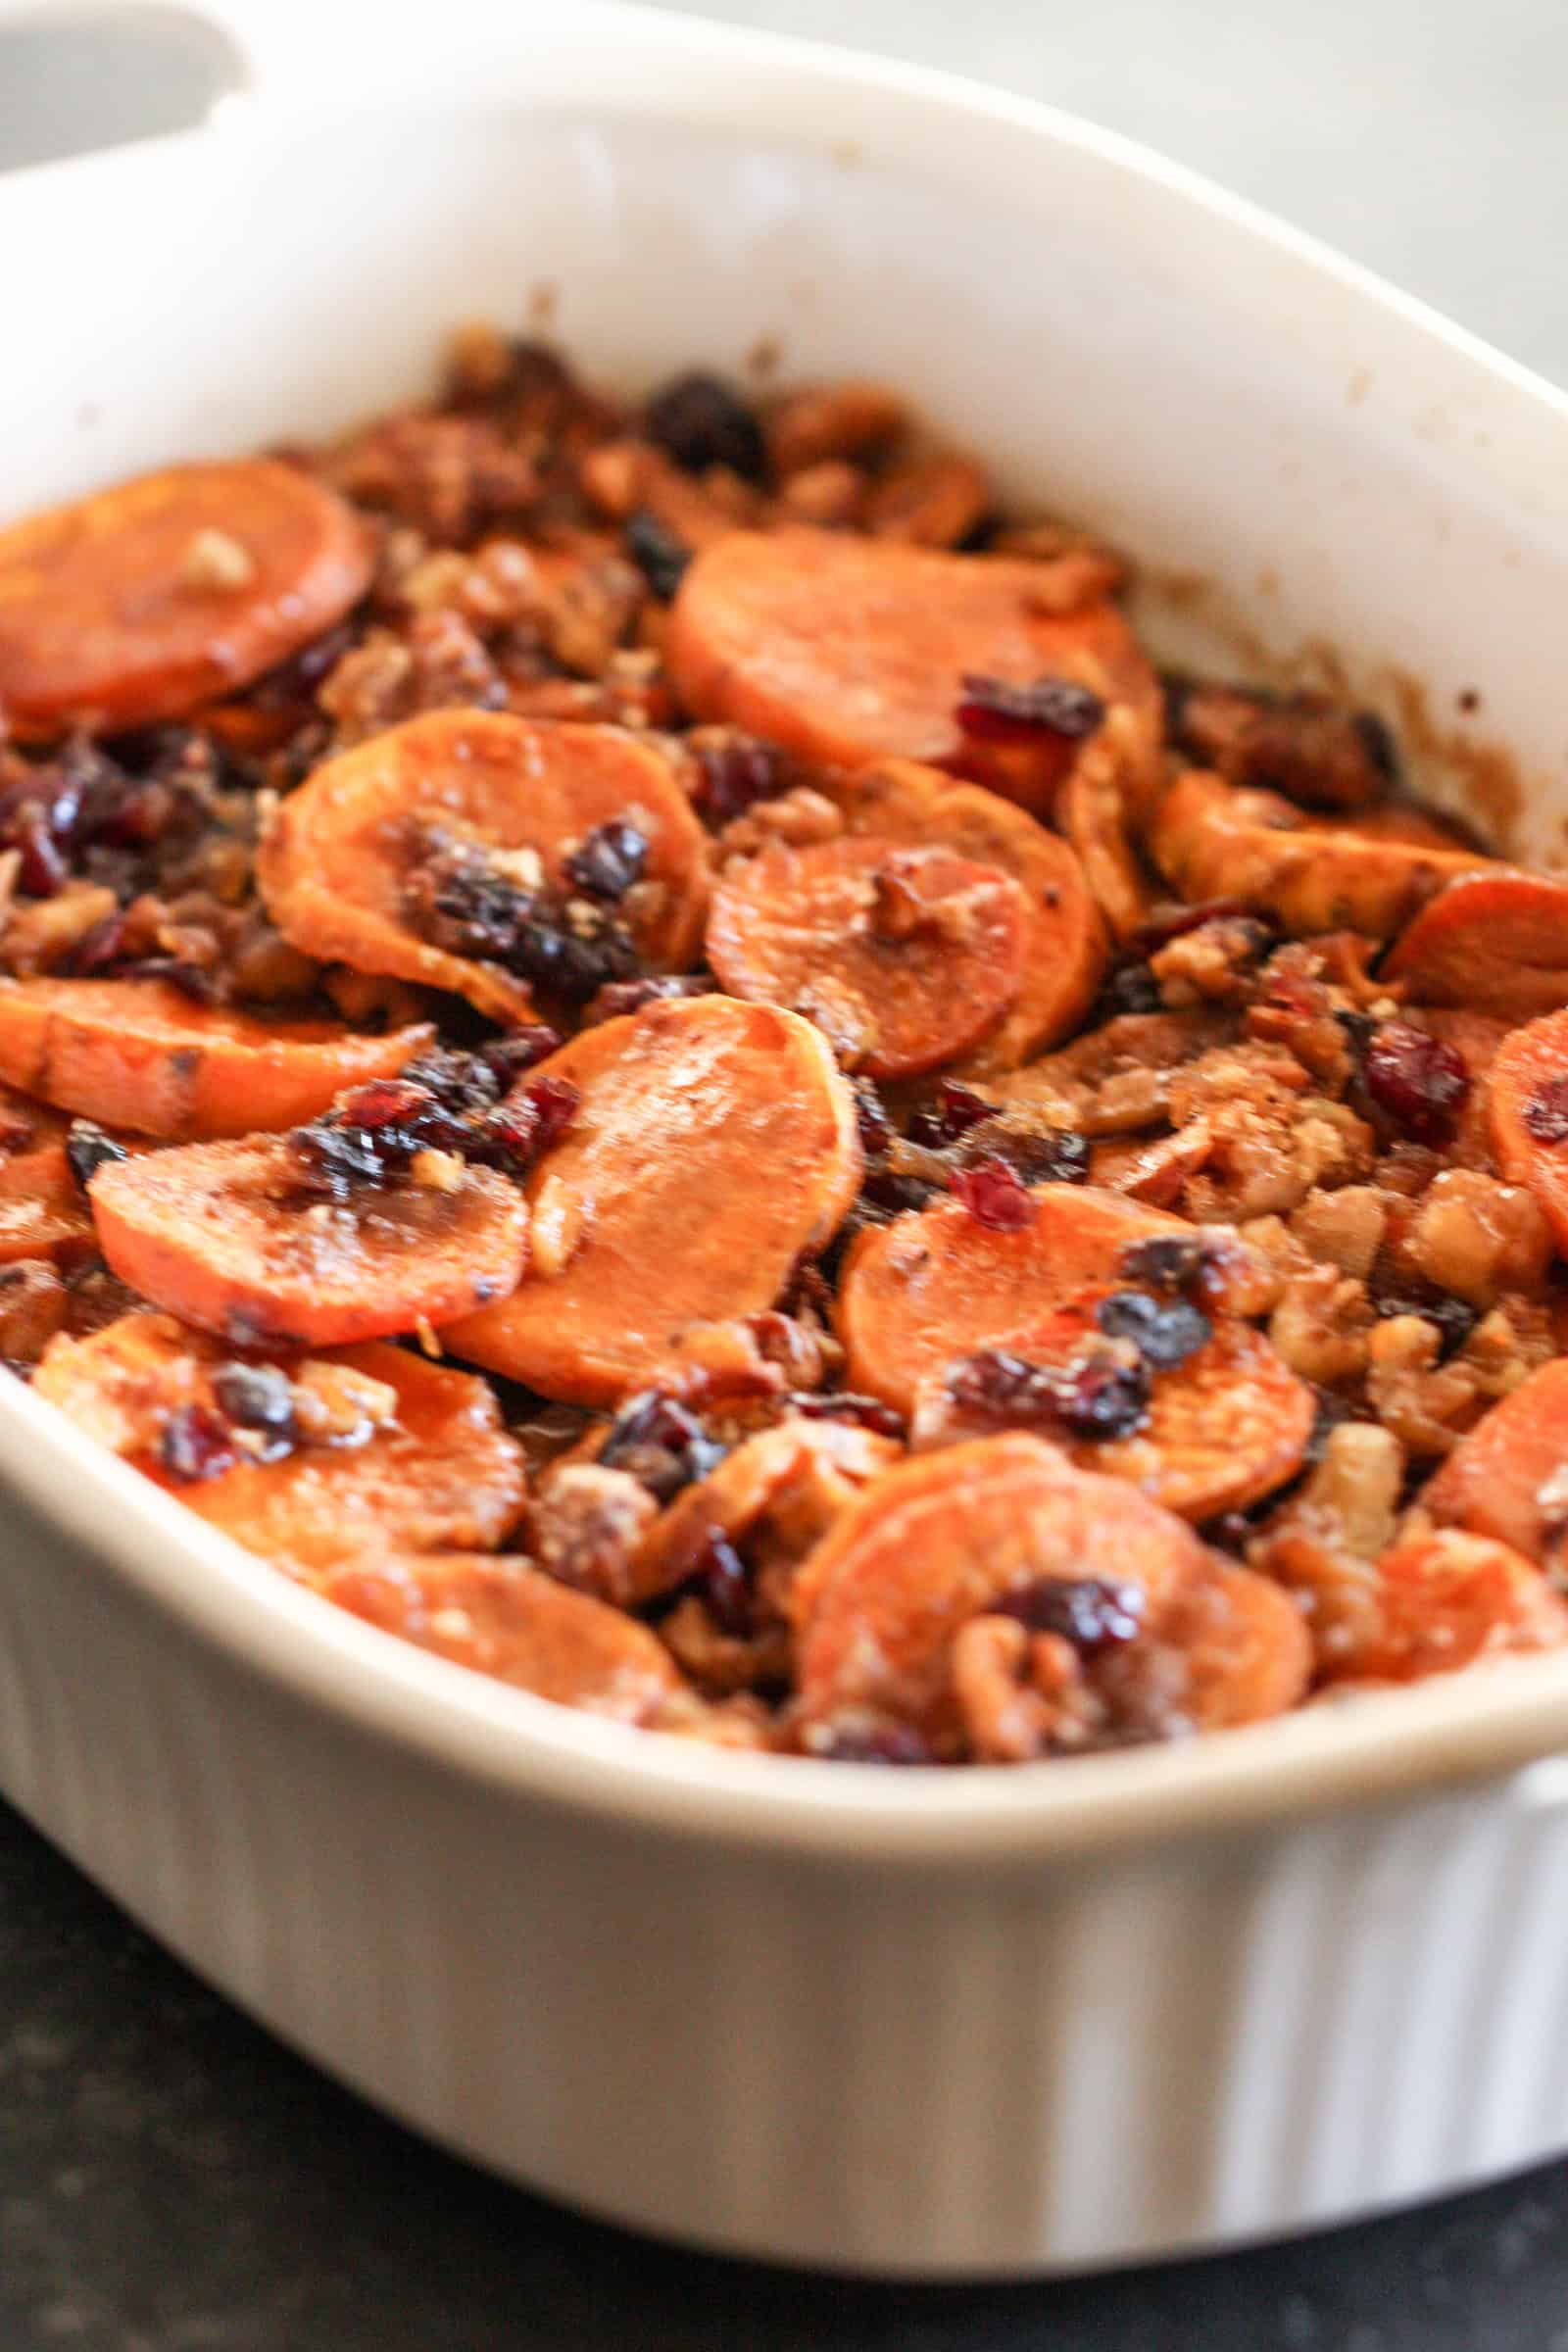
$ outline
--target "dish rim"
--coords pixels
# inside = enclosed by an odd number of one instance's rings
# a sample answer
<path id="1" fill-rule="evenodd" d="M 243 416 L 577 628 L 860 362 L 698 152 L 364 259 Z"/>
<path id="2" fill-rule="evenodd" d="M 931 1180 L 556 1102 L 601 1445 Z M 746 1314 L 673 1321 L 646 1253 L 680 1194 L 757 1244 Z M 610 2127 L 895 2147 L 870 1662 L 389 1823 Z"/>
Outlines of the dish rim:
<path id="1" fill-rule="evenodd" d="M 1512 1775 L 1568 1744 L 1568 1652 L 1503 1661 L 1412 1687 L 1319 1704 L 1262 1725 L 1171 1743 L 1039 1765 L 906 1771 L 735 1752 L 625 1727 L 556 1705 L 414 1647 L 297 1586 L 100 1448 L 20 1383 L 0 1383 L 0 1473 L 13 1493 L 114 1578 L 231 1661 L 373 1738 L 501 1793 L 668 1836 L 774 1849 L 843 1865 L 988 1870 L 1257 1831 L 1355 1804 L 1386 1804 Z M 1144 144 L 1051 106 L 931 68 L 610 0 L 590 0 L 553 46 L 568 49 L 596 20 L 674 56 L 690 48 L 763 75 L 791 69 L 774 106 L 777 136 L 802 140 L 796 84 L 931 104 L 974 129 L 1004 122 L 1046 145 L 1076 149 L 1298 263 L 1567 424 L 1568 394 L 1357 263 Z M 0 174 L 0 218 L 45 182 L 102 172 L 124 173 L 183 148 L 199 172 L 203 142 L 275 138 L 290 121 L 356 112 L 337 100 L 289 104 L 264 84 L 254 113 L 93 155 L 63 158 Z M 448 94 L 403 110 L 409 115 L 514 111 L 531 103 L 526 83 L 484 98 Z M 211 15 L 233 28 L 245 10 L 220 4 Z M 581 111 L 604 118 L 625 111 L 596 99 Z"/>

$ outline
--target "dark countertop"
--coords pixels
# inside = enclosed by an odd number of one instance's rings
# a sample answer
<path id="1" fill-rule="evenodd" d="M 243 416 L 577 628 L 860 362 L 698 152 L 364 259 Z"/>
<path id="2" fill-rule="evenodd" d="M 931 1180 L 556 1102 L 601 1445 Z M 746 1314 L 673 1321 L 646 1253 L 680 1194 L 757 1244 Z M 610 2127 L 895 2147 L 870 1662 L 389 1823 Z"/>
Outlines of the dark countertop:
<path id="1" fill-rule="evenodd" d="M 1432 2210 L 1284 2247 L 1093 2281 L 984 2289 L 872 2288 L 675 2254 L 569 2217 L 423 2147 L 287 2054 L 152 1945 L 13 1814 L 0 1806 L 0 2347 L 5 2352 L 1568 2352 L 1568 2163 Z"/>

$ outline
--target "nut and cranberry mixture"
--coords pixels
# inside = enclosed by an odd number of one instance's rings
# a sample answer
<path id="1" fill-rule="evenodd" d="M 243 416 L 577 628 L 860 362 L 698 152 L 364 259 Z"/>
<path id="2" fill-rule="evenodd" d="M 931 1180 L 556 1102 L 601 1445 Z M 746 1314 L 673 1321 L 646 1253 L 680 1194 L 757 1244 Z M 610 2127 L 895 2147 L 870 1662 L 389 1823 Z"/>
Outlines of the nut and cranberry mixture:
<path id="1" fill-rule="evenodd" d="M 714 1744 L 898 1766 L 1044 1759 L 1205 1731 L 1568 1640 L 1568 883 L 1507 865 L 1412 801 L 1383 723 L 1316 697 L 1156 673 L 1120 611 L 1121 561 L 1058 521 L 1004 513 L 981 462 L 931 441 L 894 391 L 859 381 L 754 397 L 692 371 L 629 405 L 588 388 L 553 351 L 482 328 L 458 338 L 442 394 L 322 446 L 169 469 L 0 530 L 0 1357 L 91 1435 L 283 1573 L 404 1639 L 565 1704 Z"/>

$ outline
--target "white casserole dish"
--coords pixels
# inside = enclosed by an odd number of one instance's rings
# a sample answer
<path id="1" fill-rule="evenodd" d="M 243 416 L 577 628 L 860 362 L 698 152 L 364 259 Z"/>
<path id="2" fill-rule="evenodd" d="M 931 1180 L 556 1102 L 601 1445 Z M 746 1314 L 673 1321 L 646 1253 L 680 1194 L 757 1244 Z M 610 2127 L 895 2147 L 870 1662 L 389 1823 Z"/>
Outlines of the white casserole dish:
<path id="1" fill-rule="evenodd" d="M 1449 2189 L 1568 2148 L 1568 1656 L 1525 1662 L 1182 1746 L 1026 1769 L 906 1774 L 710 1753 L 574 1717 L 395 1643 L 234 1550 L 11 1384 L 0 1384 L 0 1788 L 163 1940 L 294 2045 L 409 2122 L 526 2183 L 609 2217 L 709 2246 L 857 2270 L 938 2276 L 1081 2268 L 1281 2232 Z M 633 380 L 698 358 L 732 367 L 772 334 L 790 371 L 885 373 L 1031 490 L 1216 594 L 1166 596 L 1164 647 L 1229 602 L 1275 654 L 1326 638 L 1358 689 L 1390 703 L 1392 664 L 1420 679 L 1446 733 L 1467 689 L 1520 762 L 1513 846 L 1549 854 L 1568 819 L 1557 617 L 1568 587 L 1568 413 L 1557 395 L 1354 270 L 1110 135 L 943 78 L 631 10 L 587 6 L 504 29 L 444 7 L 436 60 L 392 26 L 376 61 L 320 53 L 321 27 L 259 4 L 251 24 L 263 101 L 219 128 L 0 179 L 0 280 L 18 338 L 0 384 L 0 516 L 150 464 L 331 426 L 420 385 L 443 328 L 476 313 L 513 320 L 554 288 L 553 325 L 593 369 Z M 298 103 L 305 70 L 418 93 L 418 118 L 365 103 L 341 120 Z M 1459 791 L 1462 756 L 1428 780 Z"/>

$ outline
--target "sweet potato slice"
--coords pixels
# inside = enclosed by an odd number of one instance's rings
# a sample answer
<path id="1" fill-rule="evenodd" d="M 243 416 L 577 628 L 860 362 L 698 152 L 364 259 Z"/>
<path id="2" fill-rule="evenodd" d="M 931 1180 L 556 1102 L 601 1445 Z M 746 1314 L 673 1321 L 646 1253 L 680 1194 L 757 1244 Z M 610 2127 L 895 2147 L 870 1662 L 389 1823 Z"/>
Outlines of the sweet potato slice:
<path id="1" fill-rule="evenodd" d="M 1162 1506 L 1195 1523 L 1249 1506 L 1284 1484 L 1300 1468 L 1316 1416 L 1314 1395 L 1288 1368 L 1268 1340 L 1246 1323 L 1222 1317 L 1207 1341 L 1177 1365 L 1149 1367 L 1149 1396 L 1143 1423 L 1128 1436 L 1101 1439 L 1074 1438 L 1066 1426 L 1050 1420 L 1048 1399 L 1040 1396 L 1047 1422 L 1021 1412 L 1014 1426 L 1032 1426 L 1060 1446 L 1082 1468 L 1128 1479 Z M 1066 1383 L 1085 1364 L 1111 1360 L 1092 1303 L 1065 1307 L 1003 1341 L 1002 1353 L 1054 1373 Z M 992 1413 L 963 1409 L 941 1372 L 922 1383 L 910 1430 L 915 1444 L 925 1429 L 942 1438 L 976 1436 L 1009 1425 L 1005 1407 Z"/>
<path id="2" fill-rule="evenodd" d="M 82 724 L 113 731 L 176 717 L 256 678 L 339 620 L 368 587 L 372 560 L 368 533 L 353 510 L 311 476 L 282 463 L 258 459 L 170 467 L 23 520 L 0 533 L 0 701 L 20 734 L 46 737 Z"/>
<path id="3" fill-rule="evenodd" d="M 1568 1514 L 1568 1358 L 1558 1357 L 1539 1367 L 1464 1435 L 1421 1493 L 1421 1506 L 1435 1522 L 1494 1538 L 1540 1563 L 1561 1554 Z"/>
<path id="4" fill-rule="evenodd" d="M 641 876 L 619 906 L 643 962 L 680 969 L 697 952 L 706 905 L 706 838 L 666 760 L 620 729 L 463 710 L 432 711 L 395 726 L 326 762 L 280 806 L 258 850 L 258 879 L 270 915 L 285 937 L 309 956 L 455 992 L 502 1023 L 534 1017 L 533 988 L 501 961 L 437 944 L 416 911 L 417 880 L 446 843 L 457 843 L 493 861 L 496 888 L 570 887 L 564 862 L 589 834 L 613 821 L 631 824 L 646 845 Z"/>
<path id="5" fill-rule="evenodd" d="M 1269 791 L 1228 788 L 1218 777 L 1195 769 L 1182 775 L 1159 802 L 1150 827 L 1150 846 L 1160 870 L 1190 901 L 1230 900 L 1274 914 L 1287 929 L 1300 936 L 1347 928 L 1383 940 L 1402 929 L 1438 892 L 1461 874 L 1488 872 L 1494 861 L 1461 848 L 1444 829 L 1405 810 L 1386 810 L 1339 823 L 1307 819 L 1294 804 Z"/>
<path id="6" fill-rule="evenodd" d="M 669 616 L 665 651 L 677 694 L 698 718 L 732 721 L 819 763 L 852 767 L 888 757 L 951 765 L 978 760 L 1010 796 L 1044 804 L 1072 764 L 1080 745 L 1067 735 L 1048 734 L 995 761 L 961 732 L 956 716 L 966 675 L 978 674 L 1021 686 L 1059 675 L 1137 707 L 1151 723 L 1158 709 L 1156 684 L 1119 612 L 1104 600 L 1056 611 L 1051 567 L 1015 559 L 955 555 L 884 540 L 794 528 L 765 535 L 733 531 L 700 553 L 686 572 Z"/>
<path id="7" fill-rule="evenodd" d="M 339 1091 L 395 1072 L 432 1042 L 432 1026 L 418 1023 L 378 1036 L 355 1033 L 329 1021 L 271 1021 L 194 1004 L 167 981 L 131 979 L 76 980 L 39 977 L 0 980 L 0 1077 L 66 1110 L 108 1125 L 172 1141 L 237 1136 L 300 1124 L 325 1110 Z"/>
<path id="8" fill-rule="evenodd" d="M 1552 1648 L 1568 1642 L 1568 1609 L 1534 1564 L 1504 1543 L 1486 1536 L 1446 1529 L 1399 1544 L 1377 1562 L 1375 1622 L 1360 1640 L 1332 1661 L 1332 1681 L 1407 1682 L 1457 1671 L 1489 1656 Z"/>
<path id="9" fill-rule="evenodd" d="M 313 1195 L 293 1145 L 285 1138 L 261 1137 L 174 1149 L 106 1165 L 91 1179 L 90 1200 L 100 1247 L 111 1269 L 137 1293 L 188 1322 L 245 1344 L 297 1343 L 322 1348 L 398 1334 L 454 1319 L 512 1292 L 520 1276 L 526 1248 L 527 1208 L 518 1188 L 492 1170 L 468 1167 L 445 1153 L 418 1154 L 408 1177 L 387 1186 L 365 1186 L 339 1201 Z"/>
<path id="10" fill-rule="evenodd" d="M 1212 1302 L 1246 1314 L 1266 1302 L 1256 1258 L 1230 1231 L 1198 1229 L 1177 1217 L 1099 1188 L 1047 1184 L 1029 1190 L 1030 1221 L 1009 1231 L 987 1226 L 956 1199 L 943 1199 L 859 1236 L 847 1256 L 837 1307 L 839 1333 L 847 1350 L 846 1384 L 910 1412 L 920 1384 L 955 1359 L 994 1346 L 1086 1291 L 1102 1290 L 1138 1276 L 1123 1269 L 1124 1253 L 1139 1244 L 1166 1240 L 1202 1246 L 1209 1266 Z"/>
<path id="11" fill-rule="evenodd" d="M 981 785 L 955 781 L 941 770 L 914 761 L 893 760 L 854 772 L 830 788 L 850 833 L 907 843 L 938 842 L 959 855 L 1012 874 L 1031 907 L 1022 980 L 1016 1003 L 967 1060 L 975 1074 L 1011 1069 L 1069 1032 L 1086 1014 L 1102 978 L 1107 953 L 1106 932 L 1073 850 L 1021 808 Z"/>
<path id="12" fill-rule="evenodd" d="M 1174 1702 L 1192 1730 L 1205 1733 L 1271 1719 L 1300 1702 L 1312 1678 L 1312 1642 L 1303 1615 L 1287 1592 L 1264 1576 L 1215 1558 L 1207 1573 L 1187 1584 L 1159 1628 L 1160 1646 L 1180 1658 L 1180 1676 L 1174 1679 Z"/>
<path id="13" fill-rule="evenodd" d="M 963 1623 L 1016 1592 L 1044 1582 L 1102 1577 L 1136 1589 L 1150 1617 L 1156 1618 L 1189 1581 L 1205 1574 L 1207 1553 L 1188 1527 L 1122 1482 L 1080 1472 L 1055 1446 L 1014 1434 L 959 1446 L 890 1472 L 845 1512 L 799 1572 L 790 1600 L 797 1627 L 800 1713 L 806 1728 L 866 1713 L 909 1724 L 941 1750 L 953 1747 L 958 1729 L 952 1678 L 952 1643 Z"/>
<path id="14" fill-rule="evenodd" d="M 555 1702 L 630 1725 L 653 1725 L 671 1702 L 689 1696 L 688 1688 L 657 1635 L 619 1610 L 558 1583 L 520 1558 L 434 1552 L 422 1555 L 375 1557 L 334 1570 L 317 1585 L 323 1596 L 368 1622 L 450 1660 Z"/>
<path id="15" fill-rule="evenodd" d="M 64 1145 L 56 1142 L 0 1162 L 0 1264 L 32 1258 L 66 1261 L 91 1253 L 96 1245 L 92 1222 L 83 1194 L 71 1169 Z"/>
<path id="16" fill-rule="evenodd" d="M 1552 1228 L 1559 1252 L 1568 1252 L 1568 1009 L 1530 1022 L 1504 1038 L 1491 1066 L 1487 1105 L 1493 1147 L 1501 1175 L 1531 1188 Z"/>
<path id="17" fill-rule="evenodd" d="M 1461 875 L 1448 883 L 1398 936 L 1382 969 L 1386 979 L 1402 981 L 1413 1003 L 1456 1007 L 1516 1023 L 1527 1022 L 1568 1005 L 1568 881 L 1500 867 L 1493 872 Z"/>
<path id="18" fill-rule="evenodd" d="M 246 1547 L 308 1577 L 361 1553 L 497 1546 L 522 1507 L 524 1481 L 520 1446 L 502 1427 L 496 1399 L 482 1381 L 395 1347 L 375 1343 L 315 1357 L 289 1350 L 267 1360 L 234 1351 L 164 1315 L 140 1313 L 121 1318 L 84 1340 L 56 1339 L 38 1369 L 33 1386 L 98 1443 L 130 1460 L 201 1516 Z M 271 1460 L 245 1453 L 246 1434 L 227 1421 L 213 1377 L 237 1363 L 253 1367 L 264 1360 L 275 1364 L 301 1401 L 317 1408 L 304 1441 Z M 193 1415 L 213 1449 L 207 1460 L 186 1442 Z"/>
<path id="19" fill-rule="evenodd" d="M 821 1249 L 841 1222 L 858 1186 L 861 1164 L 854 1100 L 818 1031 L 788 1011 L 714 996 L 653 1004 L 641 1013 L 587 1029 L 532 1075 L 564 1078 L 581 1091 L 573 1124 L 531 1172 L 532 1241 L 529 1267 L 513 1297 L 442 1333 L 454 1352 L 569 1402 L 610 1403 L 648 1380 L 686 1328 L 770 1308 L 802 1254 Z"/>
<path id="20" fill-rule="evenodd" d="M 812 1020 L 832 1042 L 841 1062 L 878 1079 L 916 1075 L 953 1061 L 993 1031 L 1020 994 L 1031 910 L 1018 882 L 998 867 L 961 858 L 941 847 L 903 847 L 873 838 L 838 839 L 798 850 L 773 848 L 731 866 L 714 894 L 708 931 L 708 957 L 723 986 L 734 996 L 782 1005 Z"/>

